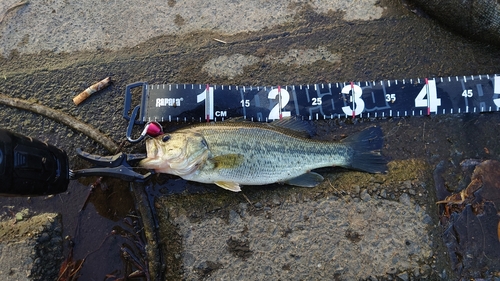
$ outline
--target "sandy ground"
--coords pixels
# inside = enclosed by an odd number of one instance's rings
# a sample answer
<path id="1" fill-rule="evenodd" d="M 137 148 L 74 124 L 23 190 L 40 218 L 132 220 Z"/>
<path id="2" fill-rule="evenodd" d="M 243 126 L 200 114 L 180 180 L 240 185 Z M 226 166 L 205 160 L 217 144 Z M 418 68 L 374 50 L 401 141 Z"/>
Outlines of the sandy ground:
<path id="1" fill-rule="evenodd" d="M 97 128 L 118 143 L 123 142 L 127 123 L 122 118 L 124 87 L 137 80 L 152 83 L 206 83 L 252 85 L 276 85 L 499 73 L 500 49 L 465 39 L 436 24 L 432 19 L 419 17 L 394 0 L 378 1 L 194 1 L 37 1 L 21 2 L 6 0 L 0 2 L 0 94 L 35 101 L 75 117 Z M 384 151 L 392 168 L 388 174 L 380 177 L 341 170 L 321 171 L 329 181 L 314 189 L 289 188 L 278 186 L 248 188 L 237 195 L 209 186 L 191 184 L 173 177 L 159 176 L 149 183 L 149 191 L 154 191 L 154 206 L 160 217 L 160 247 L 163 251 L 164 274 L 159 278 L 168 280 L 303 279 L 432 279 L 456 277 L 442 243 L 432 176 L 434 168 L 441 160 L 451 163 L 447 186 L 458 188 L 461 161 L 468 158 L 497 159 L 500 151 L 494 140 L 498 131 L 497 113 L 481 115 L 367 120 L 352 122 L 317 121 L 318 139 L 336 139 L 375 124 L 380 125 L 386 136 Z M 75 259 L 82 258 L 100 246 L 112 229 L 125 228 L 122 221 L 131 207 L 126 183 L 103 179 L 108 190 L 92 193 L 87 209 L 78 211 L 87 196 L 86 189 L 95 179 L 72 182 L 69 192 L 49 198 L 0 198 L 0 206 L 14 206 L 14 213 L 26 207 L 36 213 L 55 212 L 62 213 L 63 235 L 75 233 L 76 225 L 80 225 L 80 235 L 75 237 Z M 73 168 L 89 166 L 75 157 L 77 146 L 96 154 L 108 154 L 105 149 L 83 134 L 37 114 L 1 106 L 0 126 L 49 142 L 67 151 Z M 101 279 L 107 274 L 124 275 L 118 239 L 107 239 L 104 247 L 85 262 L 81 270 L 82 280 Z M 107 76 L 113 76 L 113 85 L 75 108 L 71 99 L 91 84 Z M 144 152 L 144 144 L 124 146 L 126 152 Z M 2 208 L 3 219 L 11 219 L 10 211 Z M 2 256 L 10 254 L 0 250 Z"/>

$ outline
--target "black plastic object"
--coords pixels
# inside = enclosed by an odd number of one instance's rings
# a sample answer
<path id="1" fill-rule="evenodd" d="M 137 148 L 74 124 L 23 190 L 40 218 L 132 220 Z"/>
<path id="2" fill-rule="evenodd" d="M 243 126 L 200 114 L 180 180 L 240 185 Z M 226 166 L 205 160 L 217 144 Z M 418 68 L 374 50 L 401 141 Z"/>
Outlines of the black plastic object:
<path id="1" fill-rule="evenodd" d="M 105 156 L 95 155 L 85 152 L 78 148 L 76 151 L 78 156 L 95 165 L 91 168 L 79 170 L 70 172 L 70 179 L 76 179 L 81 177 L 98 176 L 108 176 L 118 178 L 127 181 L 143 182 L 147 180 L 151 174 L 151 172 L 144 174 L 133 171 L 134 167 L 132 167 L 147 156 L 144 154 L 126 154 L 121 152 L 112 156 Z"/>
<path id="2" fill-rule="evenodd" d="M 125 95 L 125 99 L 123 117 L 127 120 L 131 122 L 132 124 L 136 124 L 140 125 L 145 123 L 144 118 L 145 118 L 145 114 L 144 110 L 140 112 L 139 118 L 137 120 L 137 115 L 140 108 L 145 108 L 145 97 L 147 89 L 147 83 L 143 82 L 135 82 L 126 86 Z M 142 87 L 141 106 L 135 106 L 134 111 L 130 116 L 129 114 L 132 104 L 132 88 Z"/>
<path id="3" fill-rule="evenodd" d="M 5 130 L 0 129 L 0 196 L 34 196 L 54 194 L 60 193 L 66 191 L 69 183 L 69 168 L 68 157 L 64 151 L 46 143 Z"/>

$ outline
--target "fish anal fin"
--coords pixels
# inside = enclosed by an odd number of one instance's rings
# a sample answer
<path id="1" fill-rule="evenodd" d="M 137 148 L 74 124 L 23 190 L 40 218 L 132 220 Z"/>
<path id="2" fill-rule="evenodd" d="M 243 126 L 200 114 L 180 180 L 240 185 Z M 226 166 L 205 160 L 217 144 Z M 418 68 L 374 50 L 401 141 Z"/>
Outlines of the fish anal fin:
<path id="1" fill-rule="evenodd" d="M 216 156 L 211 159 L 212 160 L 214 164 L 214 168 L 220 169 L 223 168 L 227 169 L 234 168 L 235 168 L 242 164 L 244 159 L 244 156 L 240 154 L 226 154 L 222 155 Z"/>
<path id="2" fill-rule="evenodd" d="M 224 189 L 229 190 L 234 192 L 238 192 L 242 190 L 241 189 L 239 183 L 227 181 L 217 181 L 213 183 L 220 187 Z"/>
<path id="3" fill-rule="evenodd" d="M 285 182 L 286 184 L 291 185 L 302 187 L 314 187 L 323 181 L 325 179 L 320 174 L 312 172 L 308 172 L 299 176 L 286 181 Z"/>

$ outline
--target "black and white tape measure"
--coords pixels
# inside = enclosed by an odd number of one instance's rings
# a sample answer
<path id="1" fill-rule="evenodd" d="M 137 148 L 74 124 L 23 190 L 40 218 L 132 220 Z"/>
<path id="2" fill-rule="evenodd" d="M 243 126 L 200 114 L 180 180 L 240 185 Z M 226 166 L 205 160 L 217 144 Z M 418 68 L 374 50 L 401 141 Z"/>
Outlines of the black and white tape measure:
<path id="1" fill-rule="evenodd" d="M 235 117 L 242 117 L 249 120 L 265 122 L 289 116 L 298 116 L 308 120 L 343 118 L 354 118 L 419 116 L 435 114 L 445 114 L 500 111 L 500 76 L 494 74 L 440 78 L 355 82 L 271 87 L 179 84 L 150 85 L 144 82 L 137 82 L 126 86 L 124 117 L 132 124 L 143 124 L 147 122 L 168 122 L 217 121 Z M 134 107 L 130 115 L 132 99 L 132 88 L 142 87 L 141 104 Z"/>

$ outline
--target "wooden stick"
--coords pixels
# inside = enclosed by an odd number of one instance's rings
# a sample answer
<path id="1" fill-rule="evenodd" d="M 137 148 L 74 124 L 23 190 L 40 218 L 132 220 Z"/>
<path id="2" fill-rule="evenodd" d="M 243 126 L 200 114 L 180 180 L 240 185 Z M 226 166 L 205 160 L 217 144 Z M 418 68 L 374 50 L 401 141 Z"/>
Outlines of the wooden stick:
<path id="1" fill-rule="evenodd" d="M 9 106 L 33 112 L 55 120 L 71 128 L 76 131 L 81 132 L 89 137 L 101 145 L 113 154 L 117 153 L 119 149 L 118 145 L 110 138 L 106 136 L 97 129 L 80 121 L 73 117 L 60 111 L 56 110 L 34 102 L 13 98 L 0 94 L 0 104 Z"/>

